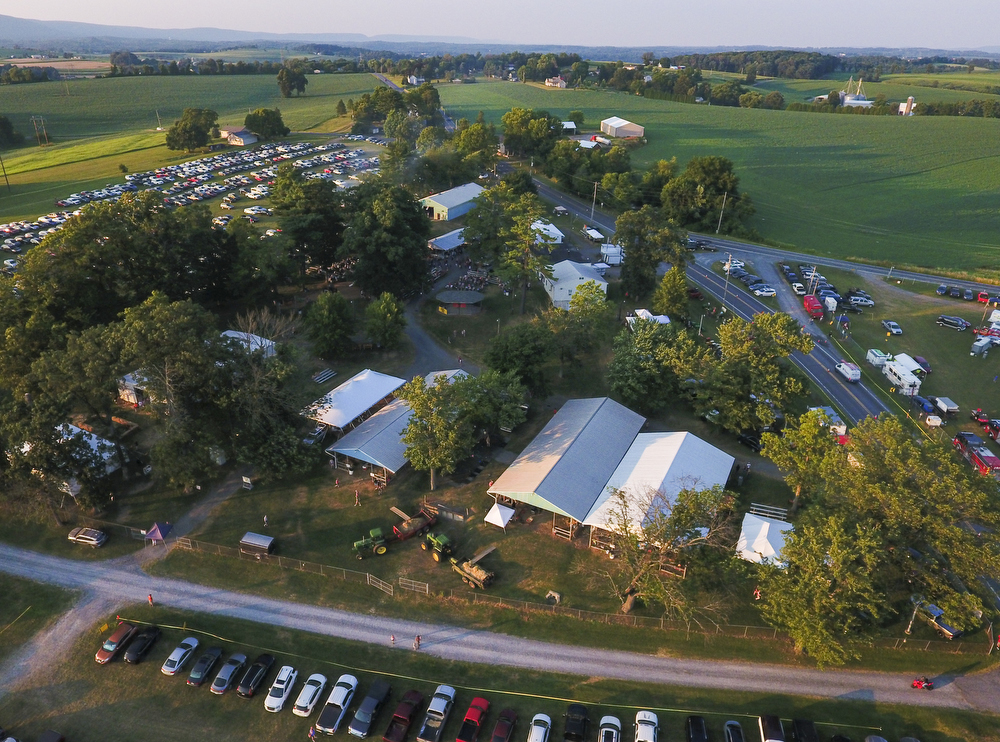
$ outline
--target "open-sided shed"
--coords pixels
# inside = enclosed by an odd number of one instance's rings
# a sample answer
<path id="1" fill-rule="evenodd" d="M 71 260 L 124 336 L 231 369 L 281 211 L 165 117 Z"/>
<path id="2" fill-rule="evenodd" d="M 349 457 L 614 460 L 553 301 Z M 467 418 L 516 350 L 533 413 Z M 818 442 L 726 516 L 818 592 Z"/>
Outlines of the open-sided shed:
<path id="1" fill-rule="evenodd" d="M 347 432 L 363 421 L 385 403 L 391 400 L 396 390 L 405 384 L 404 379 L 377 372 L 366 368 L 304 409 L 301 414 L 307 418 L 328 426 L 336 433 Z"/>

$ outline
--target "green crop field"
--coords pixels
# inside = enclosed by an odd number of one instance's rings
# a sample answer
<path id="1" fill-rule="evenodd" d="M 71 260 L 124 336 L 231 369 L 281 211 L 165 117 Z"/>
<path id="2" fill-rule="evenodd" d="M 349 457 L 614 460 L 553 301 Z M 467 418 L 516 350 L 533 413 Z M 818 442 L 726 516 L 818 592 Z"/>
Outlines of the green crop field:
<path id="1" fill-rule="evenodd" d="M 184 108 L 210 108 L 220 113 L 220 124 L 241 124 L 248 108 L 281 108 L 286 124 L 294 130 L 308 130 L 334 117 L 337 100 L 359 96 L 374 89 L 377 80 L 369 74 L 346 74 L 342 75 L 310 75 L 306 96 L 282 99 L 273 75 L 131 77 L 69 81 L 65 84 L 42 84 L 9 86 L 4 89 L 2 111 L 26 137 L 34 136 L 31 116 L 43 116 L 50 140 L 61 141 L 96 136 L 156 130 L 158 111 L 164 126 L 168 126 L 181 115 Z"/>
<path id="2" fill-rule="evenodd" d="M 959 76 L 945 75 L 929 75 L 925 77 L 910 75 L 885 76 L 879 83 L 863 81 L 864 92 L 870 100 L 882 93 L 889 101 L 902 102 L 912 95 L 917 102 L 936 103 L 958 102 L 972 98 L 996 99 L 1000 97 L 984 90 L 977 94 L 961 89 L 949 89 L 945 87 L 945 80 L 956 80 Z M 797 80 L 770 78 L 758 81 L 754 88 L 764 93 L 776 90 L 784 96 L 787 103 L 811 101 L 816 95 L 826 95 L 832 90 L 843 90 L 848 76 L 838 74 L 816 80 Z M 928 87 L 931 80 L 940 80 L 940 87 Z M 990 85 L 1000 84 L 996 81 Z"/>
<path id="3" fill-rule="evenodd" d="M 921 88 L 923 93 L 931 96 L 941 89 L 951 89 L 957 91 L 967 91 L 976 93 L 975 97 L 982 98 L 990 98 L 994 95 L 982 95 L 995 92 L 1000 86 L 1000 72 L 980 69 L 970 74 L 961 67 L 959 71 L 946 73 L 893 75 L 888 75 L 882 78 L 891 83 L 909 84 Z M 935 88 L 935 93 L 927 92 L 926 88 Z M 972 97 L 965 93 L 964 98 Z"/>
<path id="4" fill-rule="evenodd" d="M 513 106 L 542 108 L 563 117 L 572 109 L 584 110 L 588 131 L 606 116 L 619 115 L 646 126 L 647 146 L 634 152 L 632 161 L 640 167 L 656 159 L 676 157 L 681 165 L 694 156 L 715 154 L 734 160 L 743 191 L 750 194 L 758 209 L 752 223 L 766 239 L 819 254 L 973 271 L 995 269 L 1000 252 L 1000 214 L 996 197 L 1000 184 L 1000 120 L 941 117 L 889 117 L 837 115 L 687 105 L 604 91 L 557 90 L 519 84 L 482 82 L 474 85 L 447 85 L 440 88 L 443 104 L 451 116 L 474 118 L 480 109 L 494 123 Z"/>

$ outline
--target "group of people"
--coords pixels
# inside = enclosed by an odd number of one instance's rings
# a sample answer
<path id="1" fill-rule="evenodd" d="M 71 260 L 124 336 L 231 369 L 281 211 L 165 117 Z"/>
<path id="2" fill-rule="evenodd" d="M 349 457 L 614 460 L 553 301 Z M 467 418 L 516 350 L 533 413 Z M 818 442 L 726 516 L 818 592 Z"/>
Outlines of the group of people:
<path id="1" fill-rule="evenodd" d="M 448 284 L 446 288 L 451 289 L 479 291 L 484 290 L 488 282 L 486 275 L 482 272 L 469 270 L 466 274 L 458 278 L 455 282 Z"/>

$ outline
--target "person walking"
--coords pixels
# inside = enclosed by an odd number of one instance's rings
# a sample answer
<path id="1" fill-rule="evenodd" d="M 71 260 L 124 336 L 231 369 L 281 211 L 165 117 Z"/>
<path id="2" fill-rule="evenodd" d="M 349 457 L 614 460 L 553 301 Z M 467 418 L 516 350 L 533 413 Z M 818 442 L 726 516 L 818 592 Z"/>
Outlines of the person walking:
<path id="1" fill-rule="evenodd" d="M 335 481 L 335 487 L 339 487 L 339 478 L 336 478 Z"/>
<path id="2" fill-rule="evenodd" d="M 355 490 L 355 506 L 361 506 L 359 490 Z"/>
<path id="3" fill-rule="evenodd" d="M 148 596 L 148 603 L 151 608 L 154 604 L 154 601 L 151 592 Z"/>
<path id="4" fill-rule="evenodd" d="M 413 648 L 415 651 L 420 649 L 421 639 L 420 635 L 416 635 L 413 644 Z"/>
<path id="5" fill-rule="evenodd" d="M 265 514 L 263 517 L 263 524 L 264 528 L 267 528 L 269 524 L 268 518 Z"/>
<path id="6" fill-rule="evenodd" d="M 394 634 L 391 634 L 390 637 L 390 642 L 393 647 L 395 646 L 396 640 Z"/>

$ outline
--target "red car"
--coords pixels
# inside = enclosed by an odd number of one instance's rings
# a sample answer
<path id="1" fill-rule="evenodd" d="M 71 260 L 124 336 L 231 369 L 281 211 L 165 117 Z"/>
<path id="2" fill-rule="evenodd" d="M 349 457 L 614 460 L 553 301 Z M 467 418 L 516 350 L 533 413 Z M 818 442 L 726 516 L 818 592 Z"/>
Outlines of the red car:
<path id="1" fill-rule="evenodd" d="M 135 634 L 137 629 L 134 625 L 128 623 L 122 622 L 113 633 L 103 644 L 94 657 L 98 664 L 105 664 L 113 658 Z"/>

